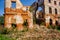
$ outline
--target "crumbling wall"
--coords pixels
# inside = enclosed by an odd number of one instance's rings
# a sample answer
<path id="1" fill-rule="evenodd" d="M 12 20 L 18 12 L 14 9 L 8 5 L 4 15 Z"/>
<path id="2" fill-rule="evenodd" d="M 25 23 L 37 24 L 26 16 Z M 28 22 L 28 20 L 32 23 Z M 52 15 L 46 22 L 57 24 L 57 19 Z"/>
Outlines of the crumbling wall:
<path id="1" fill-rule="evenodd" d="M 60 1 L 58 0 L 50 0 L 52 2 L 50 3 L 49 4 L 49 0 L 45 0 L 44 0 L 45 10 L 45 16 L 46 26 L 50 25 L 50 18 L 52 21 L 52 25 L 56 25 L 56 21 L 58 21 L 58 15 L 60 15 L 60 10 L 59 12 L 60 8 L 59 5 L 58 5 Z M 52 13 L 49 13 L 49 7 L 51 7 L 52 11 Z M 55 13 L 55 9 L 57 9 L 57 14 Z M 56 1 L 56 5 L 55 6 L 54 1 Z"/>
<path id="2" fill-rule="evenodd" d="M 27 20 L 28 22 L 28 26 L 30 29 L 33 28 L 33 17 L 31 16 L 33 16 L 31 12 L 30 14 L 29 7 L 30 6 L 23 6 L 21 2 L 19 1 L 21 0 L 5 0 L 5 27 L 8 28 L 12 28 L 12 23 L 16 24 L 17 25 L 16 29 L 17 27 L 17 30 L 23 30 L 23 26 L 24 20 Z M 13 1 L 14 2 L 16 3 L 16 8 L 12 8 L 11 6 L 13 5 L 11 5 Z"/>

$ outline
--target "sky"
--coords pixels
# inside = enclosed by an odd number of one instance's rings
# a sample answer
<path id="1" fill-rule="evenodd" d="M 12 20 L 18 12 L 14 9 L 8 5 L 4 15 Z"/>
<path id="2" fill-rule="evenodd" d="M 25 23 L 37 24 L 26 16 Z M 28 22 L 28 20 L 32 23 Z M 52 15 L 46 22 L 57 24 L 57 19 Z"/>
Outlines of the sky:
<path id="1" fill-rule="evenodd" d="M 37 0 L 21 0 L 21 1 L 23 5 L 28 6 L 33 5 L 31 4 Z M 3 15 L 4 13 L 4 0 L 0 0 L 0 15 Z"/>

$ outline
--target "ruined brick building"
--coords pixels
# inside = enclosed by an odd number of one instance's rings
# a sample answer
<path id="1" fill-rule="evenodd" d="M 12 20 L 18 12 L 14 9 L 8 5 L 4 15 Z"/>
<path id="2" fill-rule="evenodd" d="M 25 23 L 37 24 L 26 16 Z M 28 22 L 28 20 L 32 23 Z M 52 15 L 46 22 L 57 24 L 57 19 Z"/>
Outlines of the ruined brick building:
<path id="1" fill-rule="evenodd" d="M 27 21 L 28 23 L 28 28 L 30 28 L 30 30 L 33 26 L 33 21 L 32 14 L 29 10 L 29 6 L 25 6 L 19 1 L 21 0 L 5 0 L 5 15 L 4 13 L 5 18 L 5 22 L 3 23 L 5 23 L 5 27 L 8 28 L 12 28 L 12 24 L 15 24 L 18 31 L 19 30 L 23 30 L 23 25 L 24 21 Z M 12 7 L 13 5 L 12 6 L 13 3 L 17 5 L 14 5 L 14 7 Z"/>
<path id="2" fill-rule="evenodd" d="M 19 30 L 22 30 L 23 29 L 23 25 L 24 21 L 27 21 L 28 23 L 28 28 L 33 28 L 33 16 L 31 12 L 29 10 L 30 6 L 25 6 L 19 1 L 21 0 L 5 0 L 5 27 L 10 28 L 12 28 L 12 24 L 16 24 L 16 28 Z M 35 10 L 37 14 L 36 14 L 38 18 L 38 14 L 39 15 L 38 13 L 40 12 L 38 12 L 36 8 L 37 7 L 39 7 L 39 6 L 42 7 L 43 11 L 42 11 L 44 15 L 44 19 L 46 20 L 44 20 L 46 27 L 50 25 L 56 26 L 54 25 L 60 25 L 60 0 L 38 0 L 38 1 L 35 8 L 33 9 L 36 9 L 36 10 Z M 14 8 L 12 7 L 12 3 L 16 3 L 16 7 Z M 38 3 L 38 6 L 37 5 Z M 40 21 L 39 20 L 39 22 L 40 22 Z"/>
<path id="3" fill-rule="evenodd" d="M 60 0 L 44 0 L 45 12 L 45 22 L 47 27 L 50 23 L 51 26 L 51 24 L 55 26 L 56 25 L 60 25 Z"/>
<path id="4" fill-rule="evenodd" d="M 35 8 L 40 7 L 43 9 L 42 12 L 43 15 L 41 15 L 45 17 L 43 17 L 45 22 L 46 27 L 50 25 L 56 26 L 54 25 L 60 25 L 60 0 L 37 0 L 37 2 L 34 2 L 37 4 L 34 4 L 38 6 Z M 36 9 L 37 10 L 36 13 L 36 18 L 37 18 L 41 19 L 39 15 L 40 14 L 42 13 L 38 11 L 40 10 Z"/>

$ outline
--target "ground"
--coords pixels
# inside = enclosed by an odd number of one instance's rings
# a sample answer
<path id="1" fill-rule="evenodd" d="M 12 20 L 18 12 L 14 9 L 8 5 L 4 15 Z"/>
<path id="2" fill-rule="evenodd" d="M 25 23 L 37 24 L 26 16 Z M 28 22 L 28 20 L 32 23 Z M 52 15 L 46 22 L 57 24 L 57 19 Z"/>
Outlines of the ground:
<path id="1" fill-rule="evenodd" d="M 5 40 L 6 37 L 6 40 L 60 40 L 60 32 L 58 30 L 54 29 L 49 29 L 43 26 L 40 26 L 35 24 L 33 29 L 29 29 L 25 28 L 24 30 L 19 32 L 15 30 L 10 32 L 11 33 L 6 34 L 2 35 L 4 34 L 0 34 L 0 40 Z"/>

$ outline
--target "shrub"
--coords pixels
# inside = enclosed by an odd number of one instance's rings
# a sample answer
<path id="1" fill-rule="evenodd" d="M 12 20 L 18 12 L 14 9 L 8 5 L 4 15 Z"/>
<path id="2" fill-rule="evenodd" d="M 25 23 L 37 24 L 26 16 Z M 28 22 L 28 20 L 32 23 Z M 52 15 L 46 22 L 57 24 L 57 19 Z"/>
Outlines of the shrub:
<path id="1" fill-rule="evenodd" d="M 8 34 L 10 32 L 7 28 L 3 28 L 2 32 L 0 33 L 3 34 Z"/>
<path id="2" fill-rule="evenodd" d="M 5 35 L 1 34 L 0 35 L 0 40 L 15 40 Z"/>
<path id="3" fill-rule="evenodd" d="M 0 34 L 8 34 L 13 30 L 10 30 L 6 28 L 2 27 L 2 29 L 0 26 Z"/>
<path id="4" fill-rule="evenodd" d="M 56 25 L 55 26 L 51 25 L 49 25 L 48 28 L 51 29 L 55 29 L 60 30 L 60 26 Z"/>
<path id="5" fill-rule="evenodd" d="M 51 25 L 48 26 L 49 30 L 50 28 L 55 29 L 55 26 Z"/>

